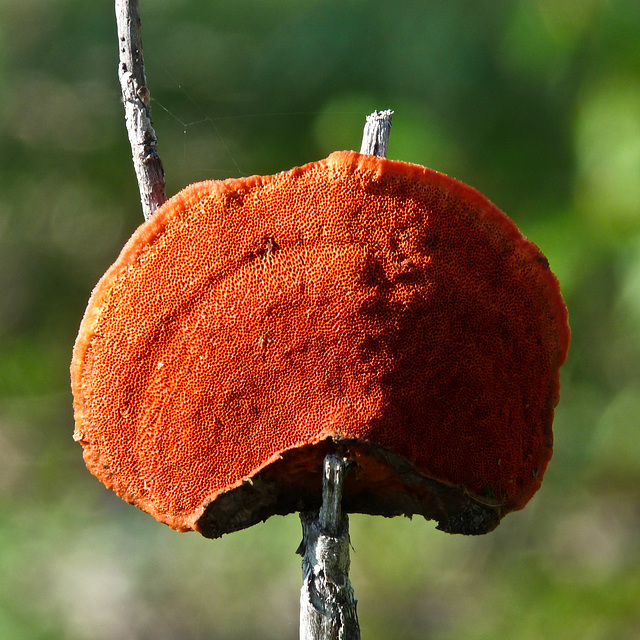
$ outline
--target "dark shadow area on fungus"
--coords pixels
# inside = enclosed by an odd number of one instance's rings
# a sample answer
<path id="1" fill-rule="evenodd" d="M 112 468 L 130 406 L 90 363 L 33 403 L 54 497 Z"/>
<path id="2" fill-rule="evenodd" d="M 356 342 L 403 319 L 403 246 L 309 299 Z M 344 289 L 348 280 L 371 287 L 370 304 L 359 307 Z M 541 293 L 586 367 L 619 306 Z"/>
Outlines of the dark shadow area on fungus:
<path id="1" fill-rule="evenodd" d="M 420 473 L 407 460 L 380 446 L 356 440 L 326 438 L 318 443 L 290 450 L 239 486 L 219 495 L 209 504 L 196 524 L 198 531 L 206 537 L 213 538 L 254 525 L 274 515 L 285 515 L 293 512 L 317 510 L 321 502 L 322 475 L 323 461 L 327 453 L 336 453 L 351 462 L 346 480 L 342 505 L 345 512 L 387 516 L 418 515 L 438 522 L 437 528 L 445 532 L 472 535 L 485 534 L 495 529 L 504 513 L 498 502 L 474 497 L 462 487 L 442 483 Z"/>

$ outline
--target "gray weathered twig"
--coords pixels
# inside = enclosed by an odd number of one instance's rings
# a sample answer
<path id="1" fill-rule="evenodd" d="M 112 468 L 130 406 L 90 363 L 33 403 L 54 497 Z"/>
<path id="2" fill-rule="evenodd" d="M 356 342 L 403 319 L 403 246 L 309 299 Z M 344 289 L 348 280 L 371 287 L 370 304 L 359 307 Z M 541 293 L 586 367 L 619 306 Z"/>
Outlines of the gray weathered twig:
<path id="1" fill-rule="evenodd" d="M 324 463 L 322 505 L 319 512 L 300 513 L 304 537 L 298 551 L 303 555 L 303 586 L 301 590 L 300 640 L 360 640 L 360 633 L 354 592 L 349 579 L 350 557 L 350 542 L 347 515 L 342 513 L 341 506 L 344 482 L 348 466 L 344 459 L 334 454 L 327 454 Z M 393 110 L 384 110 L 367 116 L 360 153 L 386 157 Z"/>
<path id="2" fill-rule="evenodd" d="M 301 592 L 300 640 L 359 640 L 360 634 L 353 589 L 349 580 L 350 557 L 348 525 L 348 517 L 340 511 L 344 479 L 347 469 L 347 462 L 337 455 L 328 454 L 324 462 L 323 489 L 323 502 L 319 513 L 300 513 L 303 530 L 303 540 L 300 551 L 303 556 L 303 586 Z"/>
<path id="3" fill-rule="evenodd" d="M 388 143 L 392 121 L 393 111 L 388 109 L 381 111 L 375 111 L 366 118 L 366 121 L 360 153 L 365 154 L 386 157 L 387 153 Z"/>
<path id="4" fill-rule="evenodd" d="M 119 63 L 118 70 L 125 110 L 125 121 L 132 151 L 132 156 L 140 193 L 142 208 L 146 221 L 166 199 L 163 166 L 157 150 L 157 139 L 151 119 L 150 96 L 145 77 L 138 0 L 115 0 L 115 6 L 119 48 Z"/>

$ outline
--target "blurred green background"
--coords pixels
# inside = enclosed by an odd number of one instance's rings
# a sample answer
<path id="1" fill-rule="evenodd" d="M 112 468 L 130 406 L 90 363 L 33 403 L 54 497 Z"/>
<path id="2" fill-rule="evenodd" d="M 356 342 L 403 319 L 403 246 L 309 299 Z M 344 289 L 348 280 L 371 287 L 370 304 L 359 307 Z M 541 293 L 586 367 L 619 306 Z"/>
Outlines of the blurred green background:
<path id="1" fill-rule="evenodd" d="M 562 375 L 562 395 L 555 422 L 556 448 L 542 488 L 525 510 L 508 516 L 494 533 L 478 538 L 447 536 L 423 521 L 352 516 L 352 574 L 365 639 L 640 639 L 640 4 L 635 0 L 394 0 L 143 0 L 141 9 L 148 83 L 169 195 L 193 181 L 281 171 L 345 148 L 358 149 L 365 115 L 377 108 L 396 109 L 388 157 L 425 164 L 474 185 L 504 210 L 544 250 L 560 280 L 570 313 L 574 341 Z M 68 368 L 74 337 L 91 289 L 142 219 L 116 77 L 117 49 L 112 3 L 83 0 L 0 0 L 0 639 L 228 639 L 297 637 L 300 527 L 296 516 L 275 519 L 216 541 L 174 532 L 118 499 L 85 470 L 79 445 L 74 442 Z"/>

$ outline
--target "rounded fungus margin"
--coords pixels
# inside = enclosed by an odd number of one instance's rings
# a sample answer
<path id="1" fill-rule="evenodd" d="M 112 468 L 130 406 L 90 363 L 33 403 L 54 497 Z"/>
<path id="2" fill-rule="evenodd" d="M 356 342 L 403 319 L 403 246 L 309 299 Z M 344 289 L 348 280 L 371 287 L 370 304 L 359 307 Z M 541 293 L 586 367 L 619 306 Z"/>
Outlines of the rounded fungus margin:
<path id="1" fill-rule="evenodd" d="M 559 397 L 559 369 L 566 357 L 570 338 L 566 308 L 547 260 L 506 215 L 474 189 L 425 167 L 349 152 L 336 152 L 327 159 L 272 176 L 197 183 L 174 196 L 137 230 L 93 291 L 76 341 L 71 368 L 76 427 L 74 438 L 82 444 L 87 468 L 118 495 L 175 529 L 216 537 L 279 514 L 319 507 L 323 456 L 334 450 L 353 462 L 342 497 L 345 511 L 385 515 L 422 514 L 448 532 L 475 534 L 491 531 L 506 513 L 522 508 L 538 489 L 552 453 L 552 416 Z"/>

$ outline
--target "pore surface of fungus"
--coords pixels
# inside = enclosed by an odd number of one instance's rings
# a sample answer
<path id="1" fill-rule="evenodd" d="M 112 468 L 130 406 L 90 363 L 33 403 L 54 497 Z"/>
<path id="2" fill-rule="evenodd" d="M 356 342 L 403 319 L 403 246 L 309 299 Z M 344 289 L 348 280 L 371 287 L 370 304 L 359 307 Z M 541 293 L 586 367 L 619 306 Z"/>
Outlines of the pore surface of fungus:
<path id="1" fill-rule="evenodd" d="M 247 526 L 269 516 L 318 506 L 324 454 L 335 449 L 354 462 L 343 493 L 345 510 L 389 515 L 421 513 L 451 532 L 482 533 L 494 527 L 505 513 L 522 508 L 538 489 L 552 452 L 552 421 L 559 390 L 558 373 L 570 343 L 566 309 L 545 257 L 500 210 L 474 189 L 421 166 L 340 151 L 325 160 L 273 176 L 195 183 L 172 198 L 138 229 L 93 292 L 76 343 L 71 369 L 76 422 L 75 439 L 82 444 L 88 469 L 119 495 L 177 530 L 195 529 L 210 537 Z"/>

